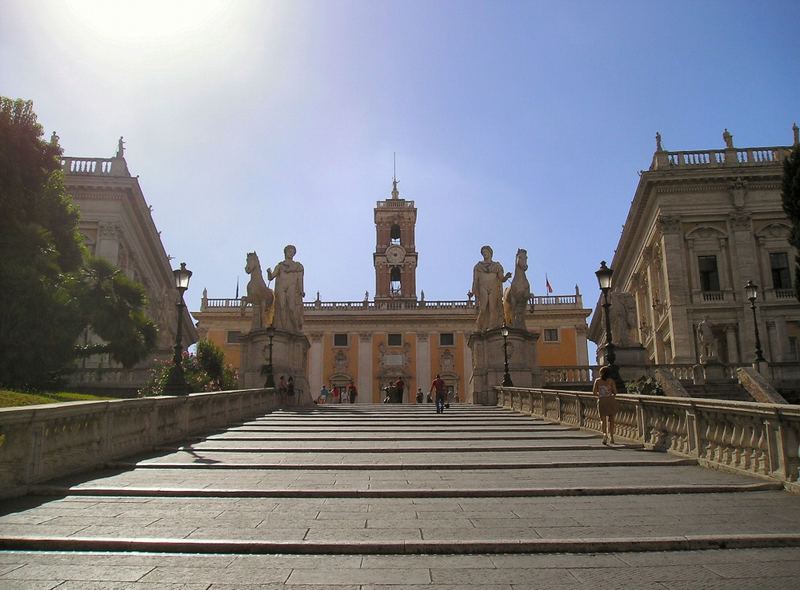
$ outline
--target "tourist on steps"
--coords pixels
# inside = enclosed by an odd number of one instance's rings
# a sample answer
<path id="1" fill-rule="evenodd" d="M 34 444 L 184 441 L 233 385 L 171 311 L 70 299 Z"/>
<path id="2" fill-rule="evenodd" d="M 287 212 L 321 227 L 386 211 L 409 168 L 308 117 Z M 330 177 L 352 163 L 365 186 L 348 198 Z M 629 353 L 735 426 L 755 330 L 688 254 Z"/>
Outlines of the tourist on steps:
<path id="1" fill-rule="evenodd" d="M 446 385 L 438 373 L 432 383 L 430 392 L 435 393 L 436 409 L 436 413 L 443 413 L 447 394 Z"/>
<path id="2" fill-rule="evenodd" d="M 602 366 L 599 371 L 599 377 L 594 381 L 592 393 L 598 398 L 597 406 L 601 422 L 601 427 L 603 434 L 602 444 L 614 444 L 614 419 L 616 411 L 616 397 L 617 392 L 615 380 L 609 377 L 610 370 L 608 366 Z"/>

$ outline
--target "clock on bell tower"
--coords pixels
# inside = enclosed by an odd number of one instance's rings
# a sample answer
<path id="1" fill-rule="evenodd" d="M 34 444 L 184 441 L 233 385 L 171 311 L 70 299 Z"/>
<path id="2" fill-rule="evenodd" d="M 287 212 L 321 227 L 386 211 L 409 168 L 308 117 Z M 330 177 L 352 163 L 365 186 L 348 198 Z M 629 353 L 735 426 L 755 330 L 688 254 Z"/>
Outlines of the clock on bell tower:
<path id="1" fill-rule="evenodd" d="M 376 247 L 373 257 L 376 276 L 375 300 L 407 300 L 416 301 L 416 281 L 417 253 L 415 249 L 415 228 L 417 212 L 414 202 L 400 198 L 397 186 L 399 181 L 394 177 L 391 197 L 382 201 L 378 201 L 374 210 L 374 220 L 376 227 Z"/>

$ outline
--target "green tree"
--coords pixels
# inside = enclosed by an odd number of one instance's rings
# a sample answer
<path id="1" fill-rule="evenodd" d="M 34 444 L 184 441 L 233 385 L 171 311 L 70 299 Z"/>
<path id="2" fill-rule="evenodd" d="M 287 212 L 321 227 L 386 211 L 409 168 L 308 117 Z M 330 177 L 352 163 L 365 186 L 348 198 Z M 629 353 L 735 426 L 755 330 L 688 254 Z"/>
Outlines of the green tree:
<path id="1" fill-rule="evenodd" d="M 789 241 L 791 245 L 800 251 L 800 145 L 795 145 L 789 156 L 784 162 L 784 172 L 782 182 L 782 195 L 783 207 L 791 222 L 792 226 Z M 795 283 L 796 295 L 800 300 L 800 257 L 795 256 Z"/>
<path id="2" fill-rule="evenodd" d="M 105 262 L 89 258 L 78 230 L 78 213 L 64 187 L 60 163 L 61 149 L 56 141 L 45 142 L 31 102 L 0 97 L 0 384 L 30 389 L 51 385 L 71 366 L 80 350 L 76 346 L 78 336 L 88 326 L 109 343 L 103 349 L 127 367 L 142 359 L 155 340 L 155 327 L 143 314 L 145 303 L 143 290 Z"/>
<path id="3" fill-rule="evenodd" d="M 82 317 L 90 329 L 102 339 L 105 343 L 79 347 L 79 355 L 86 356 L 97 353 L 109 353 L 112 359 L 126 367 L 131 367 L 145 357 L 155 344 L 157 333 L 156 325 L 142 312 L 146 305 L 145 291 L 141 285 L 129 279 L 121 270 L 102 258 L 89 257 L 81 270 L 78 285 L 78 297 Z"/>

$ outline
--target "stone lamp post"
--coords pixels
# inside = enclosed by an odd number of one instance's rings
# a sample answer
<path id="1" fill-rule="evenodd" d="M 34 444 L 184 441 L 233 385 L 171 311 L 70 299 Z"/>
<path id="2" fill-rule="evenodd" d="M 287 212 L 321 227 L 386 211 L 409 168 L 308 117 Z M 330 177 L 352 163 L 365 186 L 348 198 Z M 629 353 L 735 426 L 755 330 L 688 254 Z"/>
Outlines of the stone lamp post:
<path id="1" fill-rule="evenodd" d="M 503 338 L 504 366 L 504 374 L 502 384 L 504 386 L 514 386 L 509 372 L 508 351 L 508 347 L 507 342 L 509 334 L 509 330 L 507 326 L 504 322 L 501 328 L 501 334 Z"/>
<path id="2" fill-rule="evenodd" d="M 624 392 L 623 385 L 619 372 L 619 368 L 616 364 L 616 353 L 612 333 L 609 309 L 611 305 L 608 296 L 612 282 L 613 270 L 606 265 L 606 261 L 601 261 L 600 268 L 595 272 L 603 298 L 602 306 L 604 311 L 604 318 L 606 335 L 605 352 L 605 358 L 609 368 L 610 377 L 616 382 L 620 392 Z"/>
<path id="3" fill-rule="evenodd" d="M 174 348 L 173 365 L 169 378 L 164 389 L 165 393 L 175 395 L 185 395 L 189 393 L 185 379 L 182 366 L 182 325 L 183 311 L 185 307 L 184 294 L 188 288 L 192 272 L 186 268 L 186 263 L 182 262 L 179 269 L 173 270 L 176 287 L 179 293 L 179 300 L 177 304 L 177 318 L 176 341 Z"/>
<path id="4" fill-rule="evenodd" d="M 749 279 L 745 287 L 746 297 L 750 302 L 753 315 L 755 338 L 755 358 L 754 365 L 760 370 L 761 363 L 766 363 L 766 359 L 764 358 L 761 345 L 756 313 L 756 309 L 755 302 L 758 296 L 759 287 L 750 280 Z"/>

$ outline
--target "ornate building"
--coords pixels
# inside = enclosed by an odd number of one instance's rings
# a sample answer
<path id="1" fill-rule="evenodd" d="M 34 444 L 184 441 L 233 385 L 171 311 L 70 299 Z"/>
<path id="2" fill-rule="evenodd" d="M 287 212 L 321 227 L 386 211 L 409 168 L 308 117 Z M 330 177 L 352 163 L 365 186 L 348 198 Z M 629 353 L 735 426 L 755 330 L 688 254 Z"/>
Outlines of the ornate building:
<path id="1" fill-rule="evenodd" d="M 142 284 L 147 292 L 149 317 L 157 324 L 159 331 L 156 348 L 149 360 L 132 369 L 123 369 L 109 360 L 107 355 L 97 355 L 81 361 L 78 370 L 70 377 L 70 386 L 86 390 L 101 389 L 105 391 L 114 390 L 121 394 L 132 394 L 146 382 L 154 359 L 170 359 L 176 336 L 176 312 L 177 295 L 170 260 L 165 251 L 137 178 L 130 175 L 121 138 L 115 158 L 88 158 L 66 157 L 62 159 L 65 186 L 80 213 L 79 228 L 91 253 L 115 264 L 130 278 Z M 185 348 L 197 340 L 197 332 L 188 311 L 184 310 L 182 337 Z M 94 336 L 88 332 L 84 337 L 88 343 Z"/>
<path id="2" fill-rule="evenodd" d="M 693 151 L 667 151 L 662 148 L 660 134 L 650 169 L 642 173 L 612 262 L 614 291 L 632 294 L 636 313 L 633 322 L 651 363 L 663 365 L 694 365 L 703 360 L 703 348 L 725 365 L 750 364 L 754 360 L 755 332 L 752 309 L 743 287 L 750 279 L 760 287 L 757 305 L 758 326 L 765 357 L 773 367 L 797 367 L 800 332 L 800 307 L 792 283 L 792 268 L 797 252 L 788 244 L 790 226 L 781 204 L 782 161 L 792 148 L 786 146 L 735 148 L 732 135 L 724 130 L 725 148 Z M 605 340 L 601 313 L 594 314 L 589 333 L 592 341 L 601 343 Z M 794 126 L 794 143 L 798 143 L 798 129 Z"/>
<path id="3" fill-rule="evenodd" d="M 416 293 L 416 272 L 418 257 L 415 242 L 417 211 L 414 201 L 401 198 L 395 180 L 390 198 L 378 201 L 374 210 L 376 240 L 373 260 L 375 271 L 375 300 L 328 302 L 318 300 L 304 303 L 304 332 L 311 342 L 308 363 L 309 384 L 315 397 L 323 384 L 345 385 L 353 380 L 359 391 L 359 402 L 380 402 L 381 387 L 401 376 L 406 384 L 405 401 L 413 401 L 413 392 L 420 388 L 427 392 L 435 375 L 439 373 L 452 391 L 462 399 L 471 399 L 472 358 L 467 342 L 475 326 L 476 311 L 473 301 L 427 301 Z M 535 297 L 526 318 L 527 328 L 538 334 L 538 359 L 541 366 L 588 365 L 586 319 L 591 311 L 583 308 L 581 295 L 577 290 L 573 295 Z M 251 326 L 250 315 L 240 316 L 240 300 L 210 298 L 204 293 L 199 312 L 192 312 L 198 320 L 198 333 L 224 347 L 227 361 L 239 367 L 241 359 L 239 339 Z"/>

